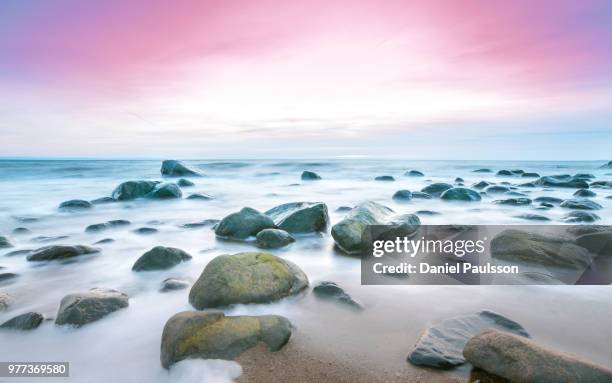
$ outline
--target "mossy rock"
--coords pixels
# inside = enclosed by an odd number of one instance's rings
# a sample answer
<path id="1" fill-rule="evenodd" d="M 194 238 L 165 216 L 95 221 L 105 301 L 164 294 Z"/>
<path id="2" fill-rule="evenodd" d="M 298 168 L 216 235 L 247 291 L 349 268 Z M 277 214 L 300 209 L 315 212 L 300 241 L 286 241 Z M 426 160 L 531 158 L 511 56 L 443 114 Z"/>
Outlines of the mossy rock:
<path id="1" fill-rule="evenodd" d="M 79 327 L 98 320 L 115 311 L 128 307 L 129 303 L 129 299 L 126 294 L 116 290 L 101 288 L 95 288 L 86 292 L 68 295 L 63 298 L 60 304 L 55 323 L 58 325 L 69 325 Z"/>
<path id="2" fill-rule="evenodd" d="M 273 219 L 275 225 L 279 228 L 290 233 L 302 233 L 321 232 L 326 231 L 329 224 L 328 208 L 324 202 L 294 202 L 280 205 L 265 212 L 266 215 Z"/>
<path id="3" fill-rule="evenodd" d="M 133 271 L 151 271 L 168 269 L 185 261 L 191 260 L 192 256 L 180 249 L 171 247 L 156 246 L 142 255 L 135 263 L 132 268 Z"/>
<path id="4" fill-rule="evenodd" d="M 269 249 L 280 248 L 288 245 L 296 241 L 288 232 L 278 229 L 264 229 L 257 234 L 256 239 L 256 245 L 261 248 L 265 249 Z"/>
<path id="5" fill-rule="evenodd" d="M 96 253 L 100 252 L 100 249 L 83 245 L 52 245 L 36 249 L 27 256 L 27 261 L 44 261 L 61 260 L 78 256 Z"/>
<path id="6" fill-rule="evenodd" d="M 331 232 L 336 244 L 341 251 L 350 254 L 358 254 L 361 249 L 362 234 L 368 225 L 383 225 L 391 218 L 394 213 L 392 209 L 375 202 L 370 201 L 361 204 L 354 208 L 344 219 L 333 226 Z"/>
<path id="7" fill-rule="evenodd" d="M 182 197 L 182 192 L 178 185 L 171 183 L 162 183 L 157 185 L 156 185 L 152 191 L 146 195 L 147 198 L 160 199 L 173 199 Z"/>
<path id="8" fill-rule="evenodd" d="M 42 314 L 35 312 L 27 312 L 29 313 L 22 314 L 12 318 L 0 325 L 0 328 L 4 329 L 21 330 L 25 331 L 28 330 L 32 330 L 40 326 L 44 318 Z"/>
<path id="9" fill-rule="evenodd" d="M 235 254 L 218 256 L 209 262 L 196 282 L 191 289 L 189 296 L 189 302 L 198 310 L 223 306 L 239 303 L 265 303 L 277 300 L 300 292 L 308 286 L 308 279 L 304 272 L 296 265 L 291 262 L 268 253 L 260 252 L 247 252 Z"/>
<path id="10" fill-rule="evenodd" d="M 275 315 L 257 316 L 225 316 L 222 311 L 214 310 L 200 311 L 187 311 L 176 314 L 168 320 L 163 330 L 161 344 L 161 364 L 165 369 L 182 360 L 195 358 L 232 360 L 247 350 L 256 346 L 261 342 L 272 352 L 280 350 L 289 340 L 291 336 L 291 323 L 284 317 Z"/>

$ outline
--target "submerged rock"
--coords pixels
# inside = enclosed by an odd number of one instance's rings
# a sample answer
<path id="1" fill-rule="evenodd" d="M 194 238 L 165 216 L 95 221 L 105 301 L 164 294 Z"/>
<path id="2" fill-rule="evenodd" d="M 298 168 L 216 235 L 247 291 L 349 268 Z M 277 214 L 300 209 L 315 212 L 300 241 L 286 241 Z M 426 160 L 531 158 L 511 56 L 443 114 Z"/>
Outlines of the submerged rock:
<path id="1" fill-rule="evenodd" d="M 88 201 L 75 199 L 76 200 L 71 200 L 63 202 L 59 205 L 59 208 L 65 210 L 74 210 L 87 209 L 92 208 L 93 204 Z"/>
<path id="2" fill-rule="evenodd" d="M 536 214 L 526 213 L 527 214 L 523 214 L 515 216 L 517 218 L 533 221 L 550 221 L 550 218 L 549 218 L 545 216 Z"/>
<path id="3" fill-rule="evenodd" d="M 149 227 L 141 227 L 134 230 L 133 229 L 133 233 L 141 235 L 149 235 L 153 234 L 158 233 L 158 229 Z"/>
<path id="4" fill-rule="evenodd" d="M 555 197 L 541 196 L 543 197 L 538 197 L 533 200 L 536 202 L 543 203 L 547 203 L 555 205 L 559 205 L 560 204 L 563 202 L 563 199 Z"/>
<path id="5" fill-rule="evenodd" d="M 334 211 L 339 212 L 347 212 L 353 209 L 353 207 L 347 206 L 341 206 L 339 207 Z"/>
<path id="6" fill-rule="evenodd" d="M 308 278 L 300 268 L 291 262 L 268 253 L 248 252 L 229 255 L 218 256 L 209 262 L 192 288 L 189 295 L 189 302 L 197 309 L 205 309 L 239 303 L 264 303 L 274 301 L 300 292 L 308 286 Z"/>
<path id="7" fill-rule="evenodd" d="M 391 181 L 395 181 L 395 178 L 393 176 L 387 175 L 382 175 L 384 176 L 379 176 L 375 177 L 375 180 L 378 181 L 387 181 L 387 182 Z"/>
<path id="8" fill-rule="evenodd" d="M 480 190 L 485 188 L 493 184 L 490 183 L 485 181 L 480 181 L 480 182 L 473 184 L 472 187 L 473 187 Z"/>
<path id="9" fill-rule="evenodd" d="M 429 216 L 440 215 L 441 213 L 435 211 L 425 210 L 418 210 L 420 211 L 416 211 L 415 214 L 420 215 L 427 215 Z"/>
<path id="10" fill-rule="evenodd" d="M 195 186 L 195 183 L 187 179 L 183 178 L 182 178 L 177 181 L 177 185 L 181 187 L 190 187 Z"/>
<path id="11" fill-rule="evenodd" d="M 477 169 L 472 171 L 472 172 L 477 173 L 493 173 L 493 170 L 486 168 L 480 168 L 482 169 Z"/>
<path id="12" fill-rule="evenodd" d="M 132 268 L 133 271 L 148 271 L 169 269 L 181 263 L 192 259 L 192 256 L 180 249 L 171 247 L 156 246 L 142 255 L 135 263 Z"/>
<path id="13" fill-rule="evenodd" d="M 93 243 L 95 244 L 93 245 L 98 244 L 107 244 L 115 242 L 115 240 L 111 238 L 106 238 L 99 240 Z"/>
<path id="14" fill-rule="evenodd" d="M 512 172 L 508 170 L 499 170 L 496 175 L 499 176 L 510 176 L 514 175 L 513 172 Z"/>
<path id="15" fill-rule="evenodd" d="M 354 308 L 362 308 L 361 305 L 354 300 L 341 288 L 334 282 L 324 281 L 319 284 L 313 288 L 313 294 L 320 299 L 333 300 L 346 305 L 350 306 Z"/>
<path id="16" fill-rule="evenodd" d="M 156 185 L 150 193 L 146 195 L 147 198 L 160 199 L 173 199 L 182 197 L 182 192 L 176 184 L 172 183 L 161 183 Z"/>
<path id="17" fill-rule="evenodd" d="M 280 248 L 288 245 L 296 241 L 288 232 L 280 229 L 264 229 L 257 234 L 256 239 L 256 245 L 261 248 L 268 249 Z"/>
<path id="18" fill-rule="evenodd" d="M 164 160 L 160 170 L 162 175 L 167 176 L 172 176 L 176 177 L 185 176 L 197 176 L 202 175 L 198 171 L 191 169 L 179 161 L 173 160 Z"/>
<path id="19" fill-rule="evenodd" d="M 214 199 L 214 197 L 205 193 L 192 193 L 194 194 L 190 194 L 186 199 L 195 200 L 209 200 Z"/>
<path id="20" fill-rule="evenodd" d="M 605 188 L 612 188 L 612 181 L 595 181 L 590 184 L 590 187 Z"/>
<path id="21" fill-rule="evenodd" d="M 53 245 L 40 248 L 33 251 L 27 256 L 27 261 L 41 261 L 62 260 L 88 254 L 99 253 L 100 249 L 82 245 Z"/>
<path id="22" fill-rule="evenodd" d="M 115 202 L 117 201 L 114 198 L 110 197 L 102 197 L 89 201 L 94 205 L 110 203 Z"/>
<path id="23" fill-rule="evenodd" d="M 496 200 L 492 202 L 495 204 L 506 205 L 519 206 L 528 205 L 532 203 L 532 200 L 528 198 L 508 198 L 510 199 Z"/>
<path id="24" fill-rule="evenodd" d="M 275 315 L 257 316 L 225 316 L 222 311 L 214 310 L 208 310 L 203 312 L 187 311 L 176 314 L 168 320 L 163 329 L 161 345 L 161 364 L 165 369 L 182 360 L 195 358 L 232 360 L 245 351 L 263 342 L 271 352 L 278 351 L 287 343 L 291 335 L 291 323 L 284 317 Z"/>
<path id="25" fill-rule="evenodd" d="M 0 273 L 0 282 L 3 282 L 14 279 L 20 276 L 18 275 L 20 274 L 10 273 Z"/>
<path id="26" fill-rule="evenodd" d="M 35 312 L 29 312 L 16 316 L 0 325 L 0 328 L 6 329 L 21 330 L 25 331 L 35 329 L 40 326 L 44 318 L 42 314 Z"/>
<path id="27" fill-rule="evenodd" d="M 405 176 L 416 177 L 424 177 L 424 173 L 421 172 L 417 170 L 410 170 L 405 173 Z"/>
<path id="28" fill-rule="evenodd" d="M 445 191 L 452 188 L 453 186 L 447 183 L 433 183 L 421 189 L 421 192 L 426 193 L 432 196 L 438 197 Z"/>
<path id="29" fill-rule="evenodd" d="M 87 232 L 98 232 L 106 229 L 118 227 L 126 226 L 130 225 L 130 221 L 126 220 L 113 220 L 103 223 L 102 223 L 90 225 L 84 230 Z"/>
<path id="30" fill-rule="evenodd" d="M 541 176 L 537 173 L 533 172 L 526 172 L 522 174 L 521 173 L 521 177 L 530 178 L 538 178 Z"/>
<path id="31" fill-rule="evenodd" d="M 161 285 L 160 292 L 167 292 L 185 289 L 189 287 L 190 283 L 189 281 L 181 279 L 175 278 L 168 278 L 163 281 Z"/>
<path id="32" fill-rule="evenodd" d="M 601 205 L 591 200 L 583 199 L 569 199 L 561 203 L 560 206 L 561 207 L 580 210 L 596 210 L 603 209 Z"/>
<path id="33" fill-rule="evenodd" d="M 594 213 L 589 212 L 585 211 L 572 211 L 563 217 L 562 220 L 567 223 L 590 223 L 600 219 L 600 217 Z"/>
<path id="34" fill-rule="evenodd" d="M 6 253 L 5 256 L 9 257 L 22 255 L 26 255 L 30 254 L 30 253 L 35 250 L 29 249 L 23 249 L 21 250 L 17 250 Z"/>
<path id="35" fill-rule="evenodd" d="M 412 351 L 406 359 L 414 365 L 448 369 L 466 363 L 463 353 L 464 347 L 472 337 L 487 328 L 495 328 L 514 333 L 524 337 L 529 336 L 525 329 L 518 323 L 500 314 L 485 310 L 477 314 L 455 317 L 444 320 L 428 328 L 422 333 Z"/>
<path id="36" fill-rule="evenodd" d="M 597 194 L 594 192 L 590 190 L 586 189 L 578 189 L 573 195 L 573 196 L 580 197 L 595 197 Z"/>
<path id="37" fill-rule="evenodd" d="M 10 248 L 14 246 L 9 242 L 8 238 L 4 236 L 0 236 L 0 249 L 9 248 Z"/>
<path id="38" fill-rule="evenodd" d="M 453 201 L 480 201 L 481 197 L 479 193 L 471 189 L 462 187 L 454 187 L 443 192 L 440 197 L 442 200 Z"/>
<path id="39" fill-rule="evenodd" d="M 14 229 L 13 229 L 12 233 L 16 235 L 28 234 L 32 232 L 28 229 L 24 227 L 18 227 Z"/>
<path id="40" fill-rule="evenodd" d="M 326 231 L 329 224 L 328 210 L 326 204 L 322 202 L 294 202 L 280 205 L 265 212 L 274 222 L 277 227 L 290 233 L 306 233 Z"/>
<path id="41" fill-rule="evenodd" d="M 542 186 L 556 187 L 571 188 L 581 188 L 588 189 L 589 185 L 584 179 L 578 178 L 573 177 L 568 175 L 560 175 L 556 176 L 545 176 L 538 179 L 536 183 Z"/>
<path id="42" fill-rule="evenodd" d="M 469 340 L 463 351 L 466 360 L 477 367 L 513 382 L 527 382 L 550 383 L 566 382 L 603 383 L 612 381 L 612 369 L 594 363 L 584 359 L 557 351 L 540 345 L 526 338 L 493 329 L 487 329 Z"/>
<path id="43" fill-rule="evenodd" d="M 433 197 L 425 192 L 413 191 L 412 194 L 412 198 L 417 199 L 432 199 Z"/>
<path id="44" fill-rule="evenodd" d="M 498 185 L 493 185 L 485 188 L 484 191 L 488 194 L 502 194 L 506 193 L 510 191 L 510 188 L 506 186 Z"/>
<path id="45" fill-rule="evenodd" d="M 246 207 L 238 212 L 230 214 L 221 220 L 215 229 L 215 233 L 218 237 L 232 239 L 243 240 L 255 235 L 264 229 L 273 228 L 277 228 L 273 220 L 269 217 L 252 208 Z"/>
<path id="46" fill-rule="evenodd" d="M 220 221 L 216 219 L 205 219 L 205 220 L 197 222 L 192 223 L 188 223 L 181 225 L 179 227 L 191 229 L 194 228 L 207 227 L 211 227 L 219 223 Z"/>
<path id="47" fill-rule="evenodd" d="M 322 179 L 317 173 L 309 171 L 303 171 L 303 172 L 301 175 L 301 180 L 307 181 L 316 180 L 320 180 Z"/>
<path id="48" fill-rule="evenodd" d="M 101 288 L 95 288 L 86 292 L 67 295 L 62 299 L 58 313 L 55 322 L 58 325 L 70 325 L 79 327 L 98 320 L 115 311 L 128 307 L 129 303 L 129 299 L 126 294 L 116 290 Z"/>
<path id="49" fill-rule="evenodd" d="M 401 190 L 396 191 L 392 197 L 393 200 L 400 201 L 408 201 L 412 199 L 412 193 L 408 190 L 403 189 Z"/>
<path id="50" fill-rule="evenodd" d="M 602 169 L 612 169 L 612 161 L 609 161 L 608 163 L 601 166 L 599 167 Z"/>
<path id="51" fill-rule="evenodd" d="M 142 180 L 140 181 L 127 181 L 122 183 L 116 187 L 112 194 L 112 198 L 116 200 L 130 200 L 140 198 L 144 198 L 155 189 L 155 187 L 161 182 L 157 181 L 146 181 Z"/>

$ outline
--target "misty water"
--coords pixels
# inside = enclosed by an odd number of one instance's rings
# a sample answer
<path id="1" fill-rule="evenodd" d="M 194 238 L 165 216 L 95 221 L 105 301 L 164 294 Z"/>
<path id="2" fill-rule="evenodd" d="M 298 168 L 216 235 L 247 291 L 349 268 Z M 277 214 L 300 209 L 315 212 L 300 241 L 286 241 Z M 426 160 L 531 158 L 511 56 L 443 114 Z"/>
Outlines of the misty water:
<path id="1" fill-rule="evenodd" d="M 252 243 L 218 241 L 210 227 L 184 228 L 180 225 L 211 219 L 219 219 L 246 206 L 264 211 L 283 203 L 298 201 L 321 201 L 327 204 L 332 225 L 342 219 L 346 213 L 335 209 L 373 199 L 402 214 L 428 209 L 442 214 L 420 216 L 422 224 L 530 224 L 516 215 L 533 212 L 550 218 L 549 224 L 563 224 L 560 220 L 569 210 L 558 207 L 536 212 L 533 206 L 504 206 L 491 203 L 498 196 L 471 203 L 450 203 L 439 200 L 414 199 L 404 204 L 390 199 L 397 189 L 416 191 L 433 182 L 454 183 L 455 177 L 463 177 L 467 186 L 479 181 L 522 183 L 532 179 L 471 172 L 477 168 L 518 169 L 543 175 L 591 173 L 599 180 L 612 180 L 612 169 L 599 169 L 603 162 L 517 162 L 358 160 L 284 160 L 184 161 L 205 173 L 204 177 L 189 177 L 196 185 L 183 189 L 183 197 L 195 192 L 213 195 L 213 200 L 140 200 L 102 204 L 80 212 L 59 211 L 58 204 L 69 199 L 93 199 L 109 195 L 117 185 L 126 180 L 160 180 L 160 161 L 107 161 L 95 160 L 13 161 L 0 161 L 0 234 L 8 237 L 14 248 L 0 250 L 1 271 L 20 274 L 18 278 L 0 284 L 0 290 L 16 298 L 9 310 L 0 313 L 0 323 L 24 312 L 37 311 L 54 319 L 62 296 L 100 286 L 120 290 L 130 295 L 130 307 L 78 329 L 55 326 L 51 319 L 30 332 L 4 331 L 0 332 L 0 361 L 70 361 L 70 381 L 87 382 L 129 381 L 172 382 L 228 381 L 241 374 L 236 362 L 190 360 L 179 363 L 168 373 L 159 363 L 161 333 L 165 323 L 174 313 L 192 309 L 187 300 L 189 289 L 160 294 L 160 283 L 167 277 L 187 278 L 194 282 L 208 262 L 217 255 L 257 249 Z M 239 305 L 226 309 L 226 314 L 279 314 L 290 318 L 297 332 L 307 333 L 311 348 L 323 355 L 331 352 L 361 359 L 366 363 L 389 366 L 407 363 L 405 359 L 423 327 L 440 319 L 490 308 L 520 322 L 537 341 L 612 366 L 612 297 L 610 286 L 360 286 L 360 260 L 336 252 L 329 231 L 321 235 L 298 236 L 296 243 L 272 253 L 293 261 L 305 271 L 312 285 L 328 279 L 338 283 L 366 308 L 358 314 L 315 299 L 308 292 L 270 304 Z M 36 248 L 51 244 L 92 244 L 105 238 L 115 239 L 112 243 L 94 245 L 103 251 L 69 263 L 28 263 L 24 255 L 4 256 L 11 251 Z M 136 259 L 155 245 L 178 247 L 193 255 L 193 259 L 166 271 L 134 273 L 130 270 Z M 602 205 L 600 224 L 612 224 L 611 189 L 594 189 L 598 195 L 592 199 Z M 532 198 L 543 196 L 570 198 L 575 189 L 518 188 Z M 130 220 L 131 225 L 94 233 L 85 233 L 86 226 L 116 219 Z M 300 181 L 302 170 L 316 171 L 324 179 L 313 182 Z M 133 231 L 141 227 L 156 228 L 159 232 L 144 236 Z M 408 177 L 403 174 L 412 168 L 424 172 L 426 177 Z M 373 181 L 379 175 L 394 175 L 396 182 Z M 13 234 L 16 227 L 27 227 L 29 234 Z"/>

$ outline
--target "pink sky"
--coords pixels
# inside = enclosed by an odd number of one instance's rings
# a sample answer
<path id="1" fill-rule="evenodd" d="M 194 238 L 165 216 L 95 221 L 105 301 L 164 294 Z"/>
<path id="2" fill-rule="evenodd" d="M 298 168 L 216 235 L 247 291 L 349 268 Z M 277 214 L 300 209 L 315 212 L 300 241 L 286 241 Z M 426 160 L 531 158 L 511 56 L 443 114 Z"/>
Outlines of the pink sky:
<path id="1" fill-rule="evenodd" d="M 519 131 L 532 131 L 534 122 L 564 120 L 569 115 L 593 131 L 603 128 L 592 116 L 611 113 L 612 5 L 609 1 L 265 1 L 80 1 L 52 0 L 48 1 L 6 1 L 0 7 L 0 135 L 9 145 L 0 155 L 36 155 L 29 144 L 33 138 L 46 140 L 43 155 L 122 155 L 140 141 L 139 155 L 183 154 L 187 156 L 227 155 L 249 149 L 236 144 L 237 138 L 269 143 L 303 137 L 318 148 L 327 140 L 364 140 L 381 132 L 402 138 L 459 125 L 478 135 L 483 123 L 503 134 Z M 337 147 L 338 155 L 359 154 L 363 147 Z M 561 130 L 548 124 L 537 125 L 551 134 Z M 225 145 L 229 153 L 219 153 L 219 143 Z M 41 131 L 54 134 L 40 138 Z"/>

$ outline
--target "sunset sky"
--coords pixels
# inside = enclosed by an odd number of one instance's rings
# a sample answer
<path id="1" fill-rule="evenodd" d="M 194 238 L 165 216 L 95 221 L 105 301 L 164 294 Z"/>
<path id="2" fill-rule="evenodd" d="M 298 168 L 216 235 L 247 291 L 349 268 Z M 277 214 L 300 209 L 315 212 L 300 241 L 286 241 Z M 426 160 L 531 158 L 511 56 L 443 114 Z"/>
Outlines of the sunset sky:
<path id="1" fill-rule="evenodd" d="M 0 156 L 238 158 L 370 156 L 424 159 L 612 159 L 612 0 L 419 1 L 255 0 L 244 1 L 126 0 L 3 0 L 0 4 Z"/>

